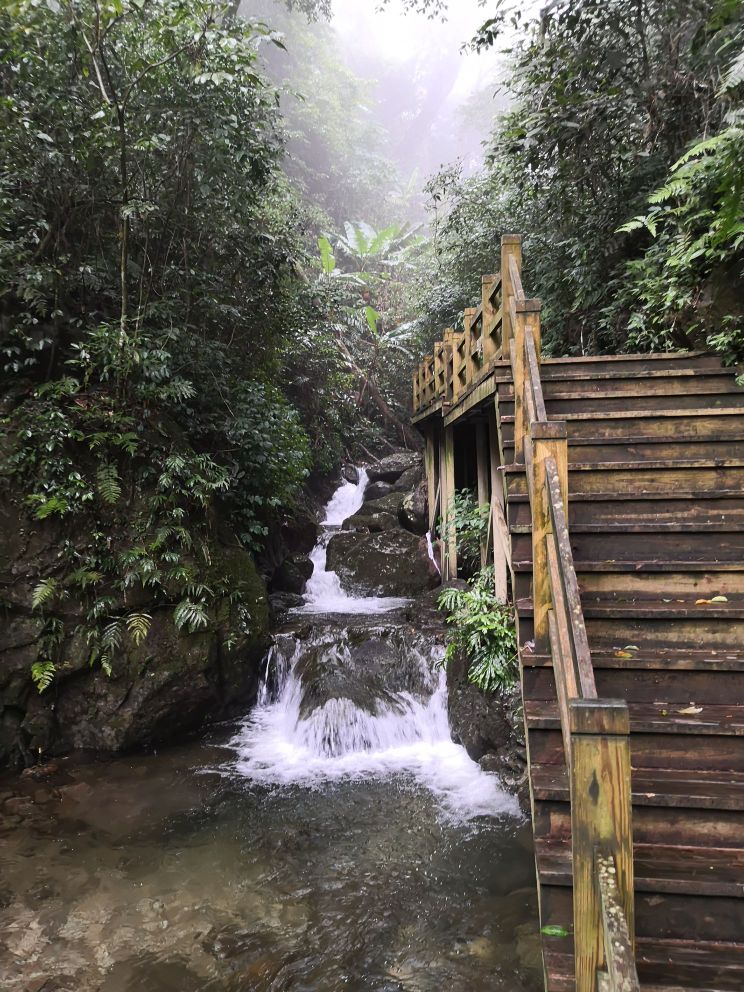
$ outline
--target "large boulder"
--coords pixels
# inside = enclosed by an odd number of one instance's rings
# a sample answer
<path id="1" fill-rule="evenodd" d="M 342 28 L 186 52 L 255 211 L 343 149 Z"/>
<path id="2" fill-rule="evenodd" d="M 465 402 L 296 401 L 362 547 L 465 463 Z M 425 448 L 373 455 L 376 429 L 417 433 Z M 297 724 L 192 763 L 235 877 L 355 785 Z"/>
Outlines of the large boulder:
<path id="1" fill-rule="evenodd" d="M 367 471 L 370 482 L 382 481 L 392 483 L 397 481 L 406 470 L 420 467 L 422 459 L 420 453 L 409 451 L 399 451 L 387 456 L 368 468 Z"/>
<path id="2" fill-rule="evenodd" d="M 280 534 L 284 547 L 293 554 L 310 554 L 317 542 L 319 528 L 316 520 L 308 513 L 299 512 L 283 522 L 280 529 Z"/>
<path id="3" fill-rule="evenodd" d="M 398 514 L 401 525 L 407 530 L 420 536 L 426 534 L 429 528 L 428 511 L 428 493 L 426 480 L 422 480 L 416 488 L 405 495 L 399 507 Z"/>
<path id="4" fill-rule="evenodd" d="M 365 497 L 369 500 L 374 500 L 382 498 L 390 494 L 393 490 L 393 486 L 391 483 L 383 481 L 378 481 L 370 484 L 365 491 Z"/>
<path id="5" fill-rule="evenodd" d="M 192 634 L 177 631 L 172 607 L 152 602 L 144 590 L 127 604 L 151 615 L 149 634 L 139 646 L 127 638 L 113 653 L 110 676 L 90 661 L 90 648 L 83 633 L 86 605 L 70 597 L 63 602 L 66 636 L 58 648 L 59 663 L 53 683 L 40 695 L 31 679 L 31 666 L 44 654 L 47 619 L 29 613 L 31 590 L 39 575 L 55 575 L 59 535 L 50 523 L 35 524 L 20 519 L 0 542 L 6 555 L 2 568 L 7 590 L 5 623 L 0 628 L 0 766 L 23 767 L 41 758 L 86 749 L 102 752 L 120 752 L 174 739 L 206 721 L 242 712 L 255 699 L 268 640 L 269 617 L 266 590 L 250 554 L 236 546 L 211 545 L 212 563 L 206 579 L 211 588 L 225 588 L 225 597 L 218 601 L 206 629 Z M 242 624 L 230 594 L 240 592 L 249 622 Z M 7 521 L 14 511 L 8 504 L 1 509 Z M 237 639 L 227 631 L 243 630 Z M 71 539 L 83 539 L 68 530 Z"/>
<path id="6" fill-rule="evenodd" d="M 290 593 L 301 595 L 305 588 L 307 581 L 312 575 L 314 568 L 313 562 L 307 555 L 291 555 L 283 561 L 281 565 L 275 571 L 271 581 L 271 592 Z"/>
<path id="7" fill-rule="evenodd" d="M 424 476 L 422 467 L 419 465 L 410 468 L 404 471 L 395 483 L 392 484 L 392 492 L 398 492 L 403 493 L 413 490 L 420 482 Z"/>
<path id="8" fill-rule="evenodd" d="M 426 541 L 401 529 L 377 533 L 358 533 L 342 531 L 331 539 L 328 546 L 327 567 L 337 573 L 345 590 L 356 595 L 409 597 L 417 595 L 439 584 L 440 578 L 435 566 L 428 556 Z"/>

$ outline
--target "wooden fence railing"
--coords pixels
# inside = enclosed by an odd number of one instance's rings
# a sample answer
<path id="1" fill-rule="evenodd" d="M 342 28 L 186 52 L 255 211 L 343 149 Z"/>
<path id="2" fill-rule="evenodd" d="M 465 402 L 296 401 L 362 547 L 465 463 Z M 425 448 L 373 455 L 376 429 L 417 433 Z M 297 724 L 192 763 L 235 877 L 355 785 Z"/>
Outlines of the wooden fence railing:
<path id="1" fill-rule="evenodd" d="M 484 277 L 483 302 L 476 311 L 465 311 L 464 332 L 448 330 L 414 377 L 414 407 L 421 410 L 440 400 L 455 406 L 463 393 L 488 375 L 493 358 L 509 358 L 514 390 L 514 459 L 525 467 L 531 510 L 533 565 L 532 595 L 536 652 L 551 653 L 566 762 L 570 783 L 576 991 L 584 992 L 636 992 L 639 988 L 634 955 L 634 883 L 631 814 L 629 719 L 626 701 L 598 698 L 569 536 L 568 519 L 568 448 L 566 423 L 547 417 L 541 378 L 540 301 L 526 298 L 521 283 L 521 239 L 514 235 L 502 238 L 501 276 Z"/>

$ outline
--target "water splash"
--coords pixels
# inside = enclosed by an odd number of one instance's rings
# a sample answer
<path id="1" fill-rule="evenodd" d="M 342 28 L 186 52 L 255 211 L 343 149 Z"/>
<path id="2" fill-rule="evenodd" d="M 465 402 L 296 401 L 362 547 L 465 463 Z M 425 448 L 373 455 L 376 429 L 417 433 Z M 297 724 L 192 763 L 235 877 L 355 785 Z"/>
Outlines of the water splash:
<path id="1" fill-rule="evenodd" d="M 293 612 L 309 614 L 374 614 L 388 612 L 407 605 L 408 599 L 392 597 L 354 597 L 344 591 L 337 573 L 327 570 L 327 548 L 331 539 L 346 519 L 356 513 L 363 504 L 365 491 L 369 481 L 367 471 L 359 468 L 357 484 L 344 482 L 336 491 L 327 505 L 318 541 L 310 556 L 314 568 L 305 590 L 305 604 Z"/>
<path id="2" fill-rule="evenodd" d="M 398 640 L 409 689 L 381 694 L 368 706 L 361 706 L 345 696 L 330 698 L 308 711 L 303 705 L 305 689 L 300 672 L 302 659 L 311 651 L 332 650 L 340 668 L 353 668 L 350 646 L 359 636 L 359 631 L 337 630 L 334 647 L 330 650 L 328 628 L 317 630 L 304 639 L 285 634 L 268 661 L 259 704 L 230 743 L 237 753 L 235 768 L 245 778 L 264 784 L 319 787 L 328 782 L 407 773 L 431 790 L 449 816 L 460 821 L 483 815 L 519 815 L 517 800 L 502 789 L 496 777 L 483 772 L 451 738 L 448 721 L 446 677 L 441 662 L 443 647 L 426 647 L 427 637 L 406 632 Z M 391 637 L 390 631 L 366 631 L 376 636 Z"/>

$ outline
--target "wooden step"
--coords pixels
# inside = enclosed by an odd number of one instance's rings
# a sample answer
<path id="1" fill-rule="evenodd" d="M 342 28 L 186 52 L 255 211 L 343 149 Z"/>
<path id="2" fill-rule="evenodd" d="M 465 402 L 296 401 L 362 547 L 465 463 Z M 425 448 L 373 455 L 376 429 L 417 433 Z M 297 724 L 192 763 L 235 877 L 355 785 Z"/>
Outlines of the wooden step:
<path id="1" fill-rule="evenodd" d="M 604 371 L 596 372 L 566 368 L 554 371 L 542 378 L 543 393 L 546 401 L 591 395 L 603 397 L 622 395 L 635 396 L 693 394 L 699 396 L 729 391 L 736 386 L 736 371 L 730 368 L 708 368 L 700 370 L 694 368 Z M 513 395 L 513 384 L 506 383 L 500 386 L 505 400 Z"/>
<path id="2" fill-rule="evenodd" d="M 712 464 L 720 464 L 732 461 L 744 462 L 744 443 L 741 439 L 721 438 L 697 438 L 678 441 L 667 437 L 657 437 L 648 439 L 586 438 L 568 445 L 568 456 L 569 466 L 576 464 L 649 464 L 658 465 L 661 461 L 672 462 L 704 461 Z M 504 458 L 511 460 L 514 454 L 513 442 L 504 442 Z"/>
<path id="3" fill-rule="evenodd" d="M 719 369 L 723 367 L 720 356 L 710 352 L 692 351 L 678 351 L 674 352 L 632 353 L 619 355 L 575 356 L 553 358 L 543 358 L 541 362 L 541 376 L 547 378 L 565 371 L 583 371 L 587 373 L 606 371 L 618 373 L 624 371 L 646 371 L 652 369 L 670 370 L 678 368 L 700 370 L 707 368 Z M 510 363 L 503 363 L 508 366 L 510 371 Z"/>
<path id="4" fill-rule="evenodd" d="M 587 531 L 579 528 L 568 533 L 575 562 L 629 562 L 636 566 L 646 563 L 673 561 L 680 562 L 727 562 L 738 565 L 744 558 L 744 532 L 737 530 L 721 530 L 717 527 L 675 533 L 671 528 L 653 532 L 642 526 L 629 525 L 611 532 L 594 529 Z M 515 565 L 532 561 L 532 538 L 530 533 L 513 533 L 511 537 L 512 558 Z"/>
<path id="5" fill-rule="evenodd" d="M 546 399 L 546 409 L 550 418 L 561 419 L 572 413 L 601 413 L 620 412 L 627 414 L 635 410 L 696 410 L 703 406 L 708 409 L 744 407 L 744 391 L 731 376 L 728 380 L 718 381 L 715 391 L 703 393 L 696 391 L 689 393 L 683 389 L 676 391 L 653 391 L 637 386 L 634 393 L 625 392 L 619 393 L 609 390 L 584 394 L 572 393 L 562 396 L 551 396 Z M 498 387 L 498 409 L 500 418 L 514 416 L 513 392 L 505 384 Z"/>
<path id="6" fill-rule="evenodd" d="M 689 672 L 744 672 L 744 647 L 733 647 L 722 650 L 703 650 L 688 647 L 676 650 L 668 649 L 651 649 L 643 645 L 628 646 L 618 645 L 593 646 L 591 654 L 594 671 L 599 669 L 665 671 L 675 670 Z M 550 668 L 553 664 L 552 655 L 524 651 L 521 658 L 522 668 Z"/>
<path id="7" fill-rule="evenodd" d="M 661 562 L 661 567 L 655 564 L 639 569 L 631 562 L 615 563 L 575 563 L 580 595 L 585 596 L 621 593 L 626 596 L 650 595 L 658 599 L 664 599 L 688 596 L 694 600 L 703 599 L 711 600 L 718 596 L 744 596 L 744 562 L 704 563 L 707 567 L 690 569 L 687 563 L 673 562 Z M 531 595 L 532 571 L 530 563 L 520 563 L 520 568 L 513 573 L 513 592 L 516 600 L 527 599 Z M 670 568 L 674 563 L 676 570 Z"/>
<path id="8" fill-rule="evenodd" d="M 642 992 L 741 992 L 744 988 L 744 950 L 738 942 L 708 941 L 645 940 L 639 939 L 637 949 L 637 962 Z M 545 951 L 547 981 L 546 992 L 574 992 L 573 965 L 573 953 L 567 949 L 568 939 L 553 938 Z"/>
<path id="9" fill-rule="evenodd" d="M 650 844 L 634 844 L 635 890 L 642 892 L 671 892 L 695 895 L 726 896 L 744 898 L 744 849 Z M 566 839 L 540 838 L 535 843 L 536 864 L 541 882 L 553 885 L 572 886 L 571 843 Z"/>
<path id="10" fill-rule="evenodd" d="M 677 703 L 657 701 L 658 702 L 630 704 L 631 733 L 656 734 L 679 734 L 691 736 L 744 736 L 744 704 L 691 706 L 681 706 Z M 524 700 L 525 721 L 527 728 L 560 730 L 560 721 L 557 702 L 553 700 Z M 737 800 L 740 805 L 722 808 L 744 808 L 744 783 L 742 781 Z M 700 712 L 688 712 L 699 708 Z"/>
<path id="11" fill-rule="evenodd" d="M 609 529 L 621 529 L 626 525 L 681 528 L 686 531 L 700 525 L 710 528 L 717 526 L 738 529 L 744 525 L 744 501 L 739 493 L 734 496 L 713 493 L 676 493 L 672 495 L 646 494 L 636 498 L 630 493 L 621 498 L 614 494 L 602 494 L 593 498 L 569 496 L 569 531 L 581 527 L 601 527 Z M 523 531 L 531 526 L 531 509 L 525 493 L 508 500 L 508 522 L 513 529 Z"/>
<path id="12" fill-rule="evenodd" d="M 712 438 L 724 438 L 741 439 L 744 434 L 744 409 L 733 407 L 714 410 L 703 408 L 692 410 L 646 410 L 605 412 L 600 410 L 568 414 L 562 418 L 567 424 L 569 444 L 577 445 L 586 443 L 589 438 L 594 444 L 606 439 L 608 442 L 620 440 L 627 442 L 653 439 L 659 437 L 681 440 L 696 440 Z M 506 443 L 512 443 L 514 435 L 514 416 L 501 416 L 502 439 Z"/>
<path id="13" fill-rule="evenodd" d="M 596 494 L 613 494 L 615 499 L 626 494 L 635 498 L 642 498 L 649 494 L 673 496 L 677 492 L 694 492 L 740 494 L 744 491 L 744 463 L 740 460 L 727 461 L 723 464 L 713 464 L 704 459 L 695 461 L 678 461 L 621 464 L 616 462 L 587 464 L 571 463 L 569 474 L 569 505 L 576 498 L 591 498 Z M 524 466 L 511 464 L 503 468 L 509 498 L 528 493 Z"/>

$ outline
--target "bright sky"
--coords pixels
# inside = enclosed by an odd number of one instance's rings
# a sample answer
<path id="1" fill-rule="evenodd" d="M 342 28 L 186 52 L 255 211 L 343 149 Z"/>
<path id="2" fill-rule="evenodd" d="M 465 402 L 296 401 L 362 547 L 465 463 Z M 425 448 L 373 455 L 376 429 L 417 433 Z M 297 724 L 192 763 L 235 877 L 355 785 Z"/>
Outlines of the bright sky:
<path id="1" fill-rule="evenodd" d="M 414 13 L 405 13 L 401 0 L 391 0 L 389 6 L 380 10 L 376 0 L 335 0 L 333 24 L 344 44 L 352 48 L 362 46 L 366 52 L 378 54 L 381 62 L 406 62 L 421 48 L 422 37 L 426 39 L 426 50 L 439 48 L 450 51 L 458 51 L 474 34 L 477 28 L 487 18 L 487 10 L 475 0 L 453 0 L 447 21 L 443 23 Z M 453 97 L 458 100 L 493 78 L 494 54 L 482 56 L 472 53 L 462 53 L 462 68 Z"/>

